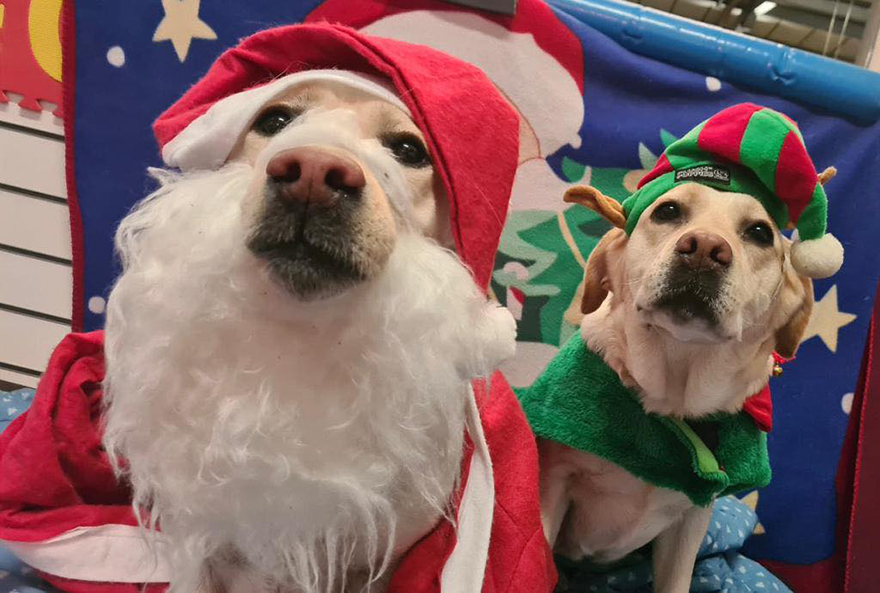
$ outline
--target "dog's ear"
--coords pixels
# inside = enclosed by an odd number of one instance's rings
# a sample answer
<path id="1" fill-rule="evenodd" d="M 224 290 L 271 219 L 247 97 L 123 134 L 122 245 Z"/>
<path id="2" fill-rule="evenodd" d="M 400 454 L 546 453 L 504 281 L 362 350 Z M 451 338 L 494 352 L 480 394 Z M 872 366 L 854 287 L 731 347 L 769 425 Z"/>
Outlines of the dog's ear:
<path id="1" fill-rule="evenodd" d="M 586 265 L 583 284 L 583 294 L 581 302 L 581 310 L 584 315 L 594 312 L 603 302 L 609 291 L 613 290 L 611 278 L 612 274 L 611 266 L 616 265 L 622 250 L 623 244 L 626 240 L 626 235 L 622 229 L 616 228 L 610 230 L 605 234 L 591 253 Z"/>
<path id="2" fill-rule="evenodd" d="M 567 190 L 563 198 L 565 202 L 580 204 L 596 212 L 615 227 L 620 228 L 625 228 L 626 220 L 624 213 L 623 208 L 619 202 L 605 195 L 597 189 L 590 186 L 577 186 Z"/>
<path id="3" fill-rule="evenodd" d="M 794 311 L 784 325 L 775 332 L 775 351 L 784 358 L 792 358 L 795 354 L 809 322 L 813 307 L 814 299 L 812 279 L 797 274 L 792 270 L 788 270 L 785 276 L 782 292 L 782 298 L 799 301 Z"/>

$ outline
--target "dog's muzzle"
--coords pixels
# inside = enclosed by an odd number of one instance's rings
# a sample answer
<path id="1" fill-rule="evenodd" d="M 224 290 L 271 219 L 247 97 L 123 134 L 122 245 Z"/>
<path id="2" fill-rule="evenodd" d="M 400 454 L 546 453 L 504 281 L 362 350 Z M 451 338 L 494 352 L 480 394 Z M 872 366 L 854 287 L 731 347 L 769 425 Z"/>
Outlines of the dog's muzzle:
<path id="1" fill-rule="evenodd" d="M 370 191 L 381 191 L 404 226 L 411 218 L 411 197 L 409 187 L 395 159 L 376 139 L 360 138 L 358 119 L 352 111 L 344 109 L 313 109 L 302 115 L 273 138 L 263 150 L 255 165 L 256 169 L 266 174 L 262 207 L 246 244 L 253 254 L 266 261 L 275 280 L 300 300 L 312 300 L 336 294 L 368 279 L 384 266 L 384 258 L 391 252 L 381 246 L 384 238 L 370 225 Z"/>
<path id="2" fill-rule="evenodd" d="M 366 184 L 364 173 L 359 164 L 347 156 L 314 146 L 291 148 L 276 155 L 269 160 L 266 170 L 269 180 L 270 191 L 276 194 L 277 199 L 295 204 L 299 203 L 316 208 L 334 207 L 339 200 L 358 199 Z"/>
<path id="3" fill-rule="evenodd" d="M 353 229 L 366 183 L 364 172 L 356 161 L 337 149 L 325 149 L 318 146 L 302 146 L 281 151 L 272 157 L 266 166 L 267 179 L 264 191 L 264 206 L 258 222 L 248 240 L 248 249 L 267 262 L 276 280 L 298 297 L 307 300 L 339 292 L 365 278 L 357 262 Z"/>
<path id="4" fill-rule="evenodd" d="M 654 304 L 654 308 L 667 311 L 676 323 L 685 324 L 697 319 L 703 320 L 711 326 L 717 325 L 720 313 L 720 295 L 725 275 L 731 265 L 733 257 L 730 244 L 723 238 L 718 235 L 702 231 L 691 231 L 681 236 L 675 244 L 673 259 L 669 267 L 663 289 Z"/>

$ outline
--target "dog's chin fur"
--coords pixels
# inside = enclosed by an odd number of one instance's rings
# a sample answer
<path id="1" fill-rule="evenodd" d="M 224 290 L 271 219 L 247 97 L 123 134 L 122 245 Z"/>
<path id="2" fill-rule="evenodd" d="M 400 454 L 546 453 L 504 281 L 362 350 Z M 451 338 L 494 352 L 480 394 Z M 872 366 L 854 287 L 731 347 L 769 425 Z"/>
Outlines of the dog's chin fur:
<path id="1" fill-rule="evenodd" d="M 247 250 L 242 204 L 252 172 L 248 165 L 229 165 L 219 171 L 180 175 L 154 170 L 162 186 L 122 222 L 115 239 L 124 269 L 109 298 L 106 332 L 107 353 L 105 446 L 133 487 L 135 507 L 149 526 L 159 524 L 171 549 L 175 574 L 172 591 L 196 591 L 205 560 L 232 547 L 266 580 L 306 591 L 337 591 L 354 568 L 376 579 L 396 552 L 417 540 L 445 514 L 458 478 L 470 378 L 487 374 L 497 361 L 486 348 L 485 300 L 457 256 L 411 231 L 401 232 L 387 265 L 377 278 L 331 298 L 308 303 L 298 301 L 274 282 L 264 264 Z"/>

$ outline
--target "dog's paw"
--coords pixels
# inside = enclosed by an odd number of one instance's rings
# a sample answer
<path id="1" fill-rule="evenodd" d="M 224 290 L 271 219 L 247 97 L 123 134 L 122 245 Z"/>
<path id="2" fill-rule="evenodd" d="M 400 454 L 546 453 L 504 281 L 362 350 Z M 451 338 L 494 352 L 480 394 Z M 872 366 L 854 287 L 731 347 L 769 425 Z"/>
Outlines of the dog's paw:
<path id="1" fill-rule="evenodd" d="M 485 343 L 484 355 L 489 367 L 493 369 L 503 362 L 513 357 L 516 351 L 517 323 L 509 310 L 494 303 L 487 303 L 485 313 L 486 318 Z"/>

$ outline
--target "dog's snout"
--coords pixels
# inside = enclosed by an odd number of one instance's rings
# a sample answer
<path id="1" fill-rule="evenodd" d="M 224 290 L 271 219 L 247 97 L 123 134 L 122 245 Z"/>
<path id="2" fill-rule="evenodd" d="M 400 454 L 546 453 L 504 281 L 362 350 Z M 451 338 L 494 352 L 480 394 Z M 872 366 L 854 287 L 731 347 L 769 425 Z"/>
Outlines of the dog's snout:
<path id="1" fill-rule="evenodd" d="M 723 238 L 716 234 L 704 231 L 691 231 L 681 236 L 676 243 L 675 251 L 689 267 L 696 269 L 725 268 L 731 264 L 733 255 L 730 244 Z"/>
<path id="2" fill-rule="evenodd" d="M 293 201 L 307 201 L 314 204 L 331 204 L 339 194 L 354 195 L 360 192 L 367 183 L 362 168 L 351 158 L 316 147 L 299 147 L 281 152 L 270 159 L 266 168 L 267 175 L 281 187 L 280 195 L 285 199 Z"/>

